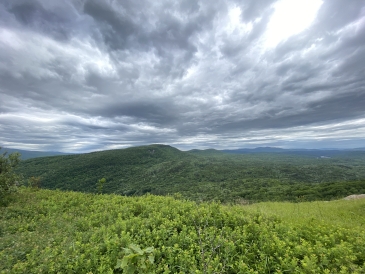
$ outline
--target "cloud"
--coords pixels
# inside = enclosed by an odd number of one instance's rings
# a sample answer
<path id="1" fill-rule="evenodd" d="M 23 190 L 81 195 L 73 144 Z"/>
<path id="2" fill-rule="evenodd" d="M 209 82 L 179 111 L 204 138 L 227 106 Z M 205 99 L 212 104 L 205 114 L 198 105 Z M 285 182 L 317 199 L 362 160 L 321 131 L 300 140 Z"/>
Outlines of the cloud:
<path id="1" fill-rule="evenodd" d="M 4 146 L 30 149 L 80 152 L 154 143 L 166 143 L 182 148 L 206 147 L 227 148 L 264 145 L 318 147 L 341 143 L 343 147 L 364 146 L 365 133 L 362 122 L 365 117 L 365 68 L 365 4 L 363 0 L 355 0 L 350 3 L 337 0 L 313 1 L 312 19 L 301 29 L 282 36 L 273 26 L 272 20 L 277 14 L 279 5 L 286 15 L 295 15 L 295 6 L 291 7 L 284 1 L 187 1 L 134 1 L 84 0 L 80 1 L 8 0 L 0 3 L 0 131 L 0 144 Z M 298 16 L 288 16 L 288 24 L 294 24 Z M 268 44 L 268 37 L 274 37 L 275 44 Z"/>

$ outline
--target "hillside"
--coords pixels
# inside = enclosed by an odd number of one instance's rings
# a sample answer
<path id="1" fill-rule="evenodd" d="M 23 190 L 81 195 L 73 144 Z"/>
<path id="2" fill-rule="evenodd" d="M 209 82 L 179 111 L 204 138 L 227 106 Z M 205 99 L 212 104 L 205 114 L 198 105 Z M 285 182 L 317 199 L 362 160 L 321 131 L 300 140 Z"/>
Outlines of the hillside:
<path id="1" fill-rule="evenodd" d="M 0 207 L 0 273 L 253 273 L 365 273 L 365 236 L 363 229 L 365 222 L 365 199 L 361 200 L 305 203 L 291 204 L 304 209 L 306 213 L 287 208 L 288 203 L 275 203 L 276 214 L 266 207 L 259 204 L 251 206 L 224 206 L 214 203 L 197 203 L 150 195 L 139 197 L 125 197 L 117 195 L 100 195 L 44 190 L 21 189 L 8 207 Z M 347 215 L 356 214 L 356 218 L 343 218 L 343 213 Z"/>
<path id="2" fill-rule="evenodd" d="M 289 201 L 304 200 L 328 200 L 353 194 L 365 192 L 365 152 L 355 151 L 323 159 L 312 156 L 274 153 L 267 153 L 234 155 L 212 150 L 201 151 L 197 150 L 184 152 L 170 146 L 162 145 L 152 145 L 116 150 L 103 151 L 85 154 L 37 158 L 22 162 L 18 170 L 26 178 L 33 176 L 40 176 L 42 187 L 52 189 L 72 190 L 86 192 L 96 192 L 96 182 L 102 178 L 106 178 L 106 183 L 103 188 L 103 193 L 114 193 L 130 196 L 142 195 L 146 193 L 165 195 L 179 192 L 183 197 L 198 201 L 211 200 L 218 200 L 222 202 L 253 201 L 266 201 L 285 200 Z"/>

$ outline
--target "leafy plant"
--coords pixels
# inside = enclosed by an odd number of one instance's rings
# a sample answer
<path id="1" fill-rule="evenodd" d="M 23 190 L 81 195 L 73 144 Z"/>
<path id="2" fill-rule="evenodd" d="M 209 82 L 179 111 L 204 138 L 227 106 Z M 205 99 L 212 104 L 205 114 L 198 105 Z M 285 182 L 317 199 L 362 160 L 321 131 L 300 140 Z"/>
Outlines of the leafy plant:
<path id="1" fill-rule="evenodd" d="M 123 248 L 125 254 L 122 260 L 118 260 L 115 269 L 121 269 L 125 272 L 122 273 L 132 274 L 137 273 L 152 273 L 151 269 L 152 270 L 154 262 L 154 247 L 148 247 L 142 250 L 138 245 L 134 244 L 130 244 L 128 248 Z"/>
<path id="2" fill-rule="evenodd" d="M 41 185 L 41 179 L 38 175 L 38 177 L 33 176 L 29 178 L 28 181 L 28 186 L 34 189 L 39 189 Z"/>
<path id="3" fill-rule="evenodd" d="M 106 183 L 106 179 L 104 178 L 100 179 L 99 179 L 97 183 L 97 191 L 100 195 L 102 193 L 104 184 Z"/>

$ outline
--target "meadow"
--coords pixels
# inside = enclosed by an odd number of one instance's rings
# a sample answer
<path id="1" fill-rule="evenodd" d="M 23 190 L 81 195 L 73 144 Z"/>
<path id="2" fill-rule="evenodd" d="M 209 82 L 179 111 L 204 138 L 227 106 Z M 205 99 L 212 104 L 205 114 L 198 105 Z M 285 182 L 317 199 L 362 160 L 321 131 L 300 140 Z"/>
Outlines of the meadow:
<path id="1" fill-rule="evenodd" d="M 199 203 L 182 199 L 180 195 L 163 197 L 147 194 L 140 197 L 128 197 L 111 194 L 98 194 L 53 190 L 42 190 L 22 187 L 17 193 L 12 194 L 12 200 L 7 207 L 0 207 L 0 273 L 365 273 L 365 199 L 348 201 L 342 200 L 326 202 L 322 201 L 298 203 L 279 202 L 259 203 L 251 205 L 224 205 L 214 202 L 205 202 Z"/>
<path id="2" fill-rule="evenodd" d="M 254 213 L 272 216 L 272 215 L 279 216 L 286 222 L 294 224 L 304 224 L 311 222 L 327 224 L 349 228 L 359 227 L 363 227 L 365 223 L 365 201 L 362 199 L 356 199 L 349 201 L 341 199 L 342 200 L 334 200 L 329 202 L 318 201 L 294 203 L 286 202 L 266 202 L 254 204 L 245 207 L 245 210 Z"/>

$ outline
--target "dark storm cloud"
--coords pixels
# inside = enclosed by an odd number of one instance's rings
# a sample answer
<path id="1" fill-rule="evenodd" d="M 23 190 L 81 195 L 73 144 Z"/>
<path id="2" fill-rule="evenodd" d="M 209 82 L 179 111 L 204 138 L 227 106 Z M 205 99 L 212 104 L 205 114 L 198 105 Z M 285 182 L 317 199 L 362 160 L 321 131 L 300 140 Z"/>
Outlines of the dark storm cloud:
<path id="1" fill-rule="evenodd" d="M 39 32 L 58 40 L 62 40 L 69 39 L 83 25 L 81 21 L 77 20 L 78 15 L 73 7 L 66 3 L 64 5 L 55 3 L 46 3 L 46 1 L 39 1 L 15 0 L 13 1 L 4 1 L 3 6 L 3 12 L 6 11 L 6 16 L 11 23 L 13 28 L 14 27 L 27 29 Z"/>
<path id="2" fill-rule="evenodd" d="M 153 143 L 168 143 L 182 148 L 199 147 L 235 147 L 269 145 L 290 146 L 324 146 L 339 143 L 342 147 L 359 145 L 365 136 L 365 8 L 365 0 L 324 0 L 311 26 L 274 42 L 270 41 L 272 34 L 280 35 L 281 29 L 270 30 L 278 1 L 259 0 L 203 1 L 150 1 L 72 0 L 59 2 L 42 0 L 9 0 L 0 2 L 0 145 L 29 149 L 73 151 L 87 151 Z M 287 26 L 295 23 L 288 21 Z"/>

